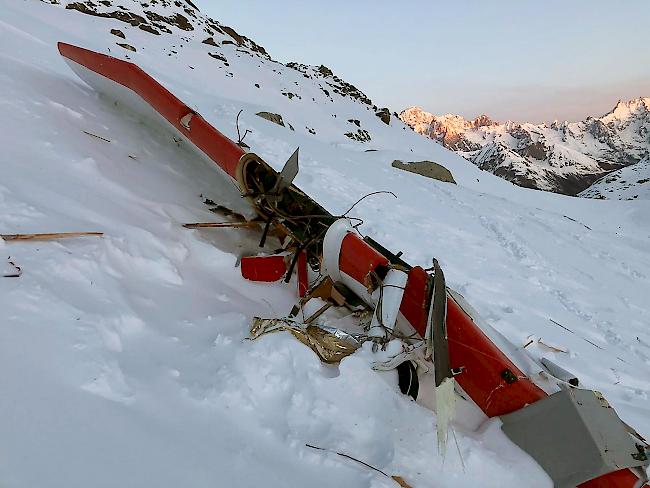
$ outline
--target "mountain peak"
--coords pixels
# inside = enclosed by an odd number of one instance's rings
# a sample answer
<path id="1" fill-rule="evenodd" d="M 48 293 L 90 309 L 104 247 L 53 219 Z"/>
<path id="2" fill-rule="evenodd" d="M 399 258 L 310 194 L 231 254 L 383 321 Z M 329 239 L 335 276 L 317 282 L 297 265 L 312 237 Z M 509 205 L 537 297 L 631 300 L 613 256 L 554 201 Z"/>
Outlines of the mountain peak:
<path id="1" fill-rule="evenodd" d="M 602 117 L 588 117 L 582 122 L 553 121 L 550 125 L 511 122 L 499 123 L 483 114 L 470 121 L 459 115 L 449 114 L 438 116 L 424 111 L 418 107 L 411 107 L 402 112 L 401 119 L 416 132 L 432 139 L 472 161 L 479 166 L 523 186 L 571 194 L 575 194 L 588 186 L 596 179 L 613 170 L 633 164 L 643 158 L 650 150 L 647 134 L 650 129 L 650 98 L 640 97 L 625 101 L 619 100 L 614 109 Z"/>
<path id="2" fill-rule="evenodd" d="M 639 97 L 627 101 L 619 100 L 613 109 L 602 117 L 604 122 L 618 121 L 622 121 L 636 115 L 642 116 L 650 112 L 650 98 L 646 97 Z"/>
<path id="3" fill-rule="evenodd" d="M 412 127 L 414 131 L 438 141 L 446 147 L 455 150 L 468 150 L 469 146 L 463 141 L 462 135 L 467 131 L 481 127 L 495 126 L 500 125 L 484 113 L 470 120 L 465 119 L 463 116 L 449 113 L 444 115 L 435 115 L 417 106 L 413 106 L 404 110 L 400 113 L 400 117 L 403 122 Z"/>

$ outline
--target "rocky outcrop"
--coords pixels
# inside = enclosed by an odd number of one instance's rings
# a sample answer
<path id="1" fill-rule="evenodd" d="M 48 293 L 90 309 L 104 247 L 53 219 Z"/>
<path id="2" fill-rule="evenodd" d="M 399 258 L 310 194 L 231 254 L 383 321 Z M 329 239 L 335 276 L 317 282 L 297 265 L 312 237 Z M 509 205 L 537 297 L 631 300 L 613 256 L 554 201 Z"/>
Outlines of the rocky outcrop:
<path id="1" fill-rule="evenodd" d="M 343 134 L 347 137 L 353 140 L 364 143 L 369 141 L 371 140 L 371 136 L 370 135 L 367 131 L 362 129 L 359 129 L 355 132 L 350 132 Z"/>
<path id="2" fill-rule="evenodd" d="M 403 162 L 399 160 L 394 160 L 391 166 L 399 169 L 418 174 L 422 176 L 444 182 L 456 184 L 452 174 L 447 168 L 437 163 L 430 161 L 408 162 Z"/>
<path id="3" fill-rule="evenodd" d="M 330 90 L 327 89 L 321 85 L 321 89 L 328 97 L 331 89 L 331 91 L 345 97 L 354 99 L 368 106 L 373 106 L 372 101 L 360 90 L 353 85 L 344 81 L 332 72 L 328 67 L 321 65 L 317 67 L 293 62 L 288 62 L 286 66 L 302 73 L 305 77 L 315 79 L 322 79 L 324 83 L 330 87 Z"/>
<path id="4" fill-rule="evenodd" d="M 380 118 L 381 121 L 387 125 L 389 125 L 391 116 L 388 108 L 382 108 L 377 111 L 376 111 L 375 115 Z"/>
<path id="5" fill-rule="evenodd" d="M 383 124 L 390 125 L 398 115 L 387 108 L 378 107 L 357 87 L 338 76 L 325 65 L 312 66 L 296 63 L 283 64 L 272 59 L 264 48 L 231 27 L 220 23 L 201 13 L 192 2 L 180 0 L 65 0 L 40 0 L 59 8 L 66 8 L 72 15 L 100 17 L 110 21 L 96 21 L 116 36 L 121 49 L 113 48 L 107 50 L 110 54 L 130 59 L 131 54 L 122 50 L 142 52 L 153 38 L 139 44 L 143 36 L 132 36 L 133 29 L 119 27 L 120 22 L 157 36 L 165 54 L 176 59 L 182 58 L 181 53 L 188 46 L 194 51 L 202 51 L 203 61 L 187 64 L 191 71 L 201 64 L 218 77 L 235 79 L 243 85 L 260 90 L 248 98 L 251 102 L 261 104 L 256 108 L 285 113 L 284 107 L 271 108 L 280 100 L 290 102 L 298 110 L 316 103 L 332 115 L 338 138 L 366 144 L 375 137 L 373 130 L 380 131 Z M 262 82 L 249 70 L 239 70 L 245 64 L 244 59 L 250 57 L 260 67 L 273 73 L 273 81 Z M 294 129 L 309 134 L 322 136 L 323 131 L 305 119 Z M 267 119 L 294 130 L 280 115 L 268 112 Z M 337 112 L 342 101 L 347 113 Z M 211 63 L 204 62 L 208 55 Z M 269 93 L 269 87 L 273 87 L 273 93 Z"/>
<path id="6" fill-rule="evenodd" d="M 82 13 L 95 16 L 107 18 L 113 18 L 122 22 L 124 22 L 136 27 L 142 24 L 146 24 L 147 22 L 145 18 L 131 12 L 119 10 L 115 10 L 107 12 L 98 10 L 93 2 L 88 1 L 86 2 L 75 2 L 67 4 L 65 8 L 76 10 Z"/>
<path id="7" fill-rule="evenodd" d="M 119 46 L 125 49 L 130 51 L 135 52 L 137 51 L 135 47 L 131 45 L 124 43 L 115 43 Z"/>
<path id="8" fill-rule="evenodd" d="M 234 41 L 224 40 L 222 44 L 231 43 L 270 60 L 270 57 L 264 48 L 245 36 L 241 35 L 230 27 L 222 25 L 212 19 L 202 16 L 194 4 L 188 0 L 182 3 L 178 0 L 174 1 L 164 0 L 133 1 L 134 9 L 128 9 L 120 5 L 119 8 L 113 7 L 110 1 L 106 0 L 96 3 L 91 0 L 84 0 L 69 3 L 65 5 L 66 9 L 75 10 L 81 13 L 98 17 L 111 18 L 131 25 L 154 35 L 172 34 L 175 29 L 187 32 L 202 30 L 210 36 L 201 42 L 215 46 L 219 45 L 212 36 L 216 33 L 226 35 Z M 163 14 L 159 8 L 155 12 L 153 7 L 161 7 L 168 11 Z"/>
<path id="9" fill-rule="evenodd" d="M 267 120 L 283 127 L 285 127 L 285 125 L 282 116 L 279 114 L 268 112 L 263 111 L 261 112 L 256 113 L 256 115 Z"/>
<path id="10" fill-rule="evenodd" d="M 210 36 L 202 41 L 203 44 L 206 44 L 218 47 L 218 44 L 217 44 L 212 36 Z"/>

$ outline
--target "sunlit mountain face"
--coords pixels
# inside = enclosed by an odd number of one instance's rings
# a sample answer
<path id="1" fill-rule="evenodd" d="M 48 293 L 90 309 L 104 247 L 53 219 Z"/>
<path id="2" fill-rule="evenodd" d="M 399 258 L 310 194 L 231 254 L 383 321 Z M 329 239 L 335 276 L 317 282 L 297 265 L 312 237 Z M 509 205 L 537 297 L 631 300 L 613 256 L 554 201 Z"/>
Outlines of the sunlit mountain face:
<path id="1" fill-rule="evenodd" d="M 481 168 L 521 186 L 571 195 L 575 195 L 587 189 L 591 184 L 612 172 L 640 162 L 650 153 L 650 98 L 641 98 L 625 101 L 619 101 L 610 112 L 600 117 L 589 117 L 579 122 L 554 122 L 550 125 L 512 122 L 498 123 L 484 114 L 472 120 L 451 114 L 436 116 L 417 107 L 411 107 L 400 113 L 400 118 L 417 132 L 436 141 L 466 158 Z M 592 196 L 592 192 L 585 192 L 582 196 Z"/>

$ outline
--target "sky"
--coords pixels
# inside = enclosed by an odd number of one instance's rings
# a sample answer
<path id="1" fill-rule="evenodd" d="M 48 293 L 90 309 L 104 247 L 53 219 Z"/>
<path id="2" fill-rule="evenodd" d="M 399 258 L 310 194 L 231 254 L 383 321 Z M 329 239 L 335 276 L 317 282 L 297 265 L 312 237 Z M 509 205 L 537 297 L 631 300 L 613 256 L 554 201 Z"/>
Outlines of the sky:
<path id="1" fill-rule="evenodd" d="M 262 45 L 278 61 L 328 66 L 340 77 L 358 87 L 379 106 L 387 106 L 396 112 L 415 104 L 435 114 L 456 113 L 469 118 L 485 113 L 498 121 L 547 122 L 557 119 L 575 121 L 590 115 L 600 116 L 613 108 L 617 100 L 650 95 L 650 0 L 548 0 L 436 1 L 338 0 L 316 1 L 284 0 L 193 0 L 202 11 Z"/>

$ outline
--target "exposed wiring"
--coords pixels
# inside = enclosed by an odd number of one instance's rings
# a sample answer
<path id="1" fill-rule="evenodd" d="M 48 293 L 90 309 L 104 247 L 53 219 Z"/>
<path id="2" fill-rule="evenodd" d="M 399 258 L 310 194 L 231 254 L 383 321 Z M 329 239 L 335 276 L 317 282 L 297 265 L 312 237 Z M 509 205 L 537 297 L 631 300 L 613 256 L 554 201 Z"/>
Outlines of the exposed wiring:
<path id="1" fill-rule="evenodd" d="M 239 124 L 239 119 L 240 115 L 243 111 L 243 109 L 241 109 L 238 113 L 236 117 L 236 126 L 238 138 L 238 140 L 237 144 L 241 146 L 245 145 L 244 140 L 247 134 L 251 132 L 250 130 L 246 129 L 243 136 L 240 135 Z"/>
<path id="2" fill-rule="evenodd" d="M 377 191 L 369 193 L 365 195 L 355 202 L 346 212 L 342 214 L 342 217 L 346 217 L 349 212 L 358 204 L 366 198 L 373 195 L 380 194 L 390 194 L 396 198 L 397 199 L 398 198 L 396 194 L 391 191 L 383 190 L 379 191 Z"/>

